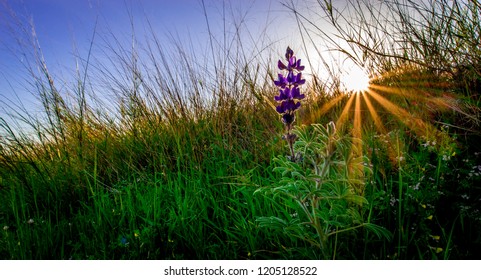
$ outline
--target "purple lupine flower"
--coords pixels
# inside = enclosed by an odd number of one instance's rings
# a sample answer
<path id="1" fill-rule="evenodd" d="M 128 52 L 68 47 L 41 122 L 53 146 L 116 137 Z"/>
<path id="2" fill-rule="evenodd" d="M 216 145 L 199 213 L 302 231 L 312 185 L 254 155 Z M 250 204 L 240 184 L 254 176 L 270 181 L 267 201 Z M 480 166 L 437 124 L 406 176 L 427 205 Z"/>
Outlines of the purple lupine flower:
<path id="1" fill-rule="evenodd" d="M 296 58 L 293 51 L 288 47 L 285 55 L 287 62 L 285 65 L 280 59 L 278 62 L 278 66 L 279 70 L 287 70 L 287 76 L 280 72 L 278 75 L 278 79 L 273 82 L 279 89 L 279 95 L 274 97 L 275 101 L 280 102 L 276 109 L 278 113 L 283 115 L 282 119 L 285 124 L 290 126 L 294 120 L 294 113 L 301 105 L 300 100 L 304 99 L 305 95 L 300 93 L 299 86 L 305 83 L 305 79 L 302 78 L 302 74 L 300 71 L 304 70 L 305 67 L 301 65 L 301 60 Z"/>
<path id="2" fill-rule="evenodd" d="M 282 117 L 282 121 L 285 123 L 291 123 L 293 122 L 295 117 L 294 118 L 294 114 L 284 114 Z"/>
<path id="3" fill-rule="evenodd" d="M 277 112 L 281 114 L 291 113 L 289 114 L 291 114 L 301 106 L 300 102 L 296 102 L 292 99 L 290 99 L 288 100 L 282 101 L 282 103 L 276 107 Z"/>
<path id="4" fill-rule="evenodd" d="M 288 83 L 287 78 L 282 75 L 283 74 L 278 74 L 278 79 L 279 79 L 278 81 L 274 81 L 274 84 L 279 87 L 281 88 L 285 88 L 286 87 Z"/>
<path id="5" fill-rule="evenodd" d="M 278 69 L 285 72 L 283 73 L 278 73 L 278 79 L 273 82 L 279 89 L 279 94 L 273 98 L 279 103 L 276 107 L 277 112 L 282 115 L 282 120 L 285 125 L 287 131 L 284 139 L 288 141 L 291 153 L 290 159 L 294 161 L 296 160 L 294 155 L 293 144 L 296 138 L 295 134 L 291 133 L 292 125 L 295 120 L 295 111 L 300 108 L 301 104 L 300 100 L 304 99 L 305 95 L 300 93 L 299 86 L 305 84 L 305 79 L 303 79 L 301 71 L 303 71 L 305 67 L 301 65 L 301 60 L 296 58 L 293 51 L 287 46 L 285 57 L 287 61 L 286 63 L 280 60 L 278 62 Z M 286 75 L 283 74 L 287 71 Z"/>
<path id="6" fill-rule="evenodd" d="M 294 54 L 292 49 L 289 48 L 291 47 L 287 47 L 285 56 L 286 58 L 286 60 L 288 60 L 292 57 L 293 57 Z"/>
<path id="7" fill-rule="evenodd" d="M 276 101 L 280 101 L 287 100 L 288 99 L 290 94 L 291 94 L 291 90 L 290 88 L 286 88 L 284 89 L 280 89 L 280 93 L 279 95 L 274 97 L 274 98 Z"/>

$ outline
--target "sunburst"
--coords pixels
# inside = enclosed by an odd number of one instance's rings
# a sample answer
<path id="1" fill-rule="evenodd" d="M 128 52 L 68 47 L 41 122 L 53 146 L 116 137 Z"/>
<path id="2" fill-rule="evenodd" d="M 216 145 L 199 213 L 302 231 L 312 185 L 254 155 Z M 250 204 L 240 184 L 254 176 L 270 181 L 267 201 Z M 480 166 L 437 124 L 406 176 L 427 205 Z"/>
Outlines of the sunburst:
<path id="1" fill-rule="evenodd" d="M 363 92 L 367 90 L 369 85 L 370 80 L 367 72 L 363 69 L 357 66 L 353 66 L 343 72 L 340 78 L 342 86 L 346 92 Z"/>
<path id="2" fill-rule="evenodd" d="M 324 114 L 341 102 L 346 103 L 336 121 L 336 125 L 339 129 L 349 124 L 354 139 L 362 139 L 364 129 L 373 125 L 379 134 L 385 135 L 389 132 L 386 123 L 386 116 L 391 115 L 413 134 L 419 138 L 434 139 L 439 136 L 439 131 L 432 122 L 432 115 L 440 111 L 448 109 L 463 113 L 446 83 L 445 79 L 422 74 L 423 70 L 415 67 L 407 67 L 402 69 L 398 69 L 396 73 L 390 72 L 370 82 L 353 82 L 362 80 L 359 75 L 365 75 L 359 71 L 351 80 L 357 89 L 353 86 L 343 95 L 338 96 L 323 105 L 319 110 L 320 114 Z M 394 163 L 399 156 L 399 143 L 388 143 L 388 154 Z M 362 157 L 362 150 L 361 141 L 354 141 L 352 151 L 353 157 Z M 344 77 L 345 81 L 350 80 Z"/>

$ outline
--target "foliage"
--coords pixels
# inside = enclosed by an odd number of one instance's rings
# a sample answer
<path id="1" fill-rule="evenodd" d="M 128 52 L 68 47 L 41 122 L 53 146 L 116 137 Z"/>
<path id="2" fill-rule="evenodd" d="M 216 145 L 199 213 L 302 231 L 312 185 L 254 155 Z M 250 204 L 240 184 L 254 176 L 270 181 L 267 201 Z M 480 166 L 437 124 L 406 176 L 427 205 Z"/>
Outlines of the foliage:
<path id="1" fill-rule="evenodd" d="M 295 112 L 305 125 L 292 130 L 299 138 L 292 142 L 294 157 L 279 156 L 285 148 L 278 133 L 282 128 L 273 98 L 277 95 L 280 102 L 290 99 L 274 86 L 270 59 L 260 60 L 264 51 L 271 55 L 271 44 L 249 48 L 241 34 L 241 23 L 221 38 L 211 37 L 209 52 L 203 56 L 174 41 L 172 52 L 152 31 L 152 38 L 143 42 L 132 36 L 135 42 L 130 49 L 114 36 L 103 38 L 107 45 L 98 58 L 91 52 L 78 63 L 72 83 L 60 81 L 48 68 L 32 26 L 25 27 L 13 26 L 11 30 L 25 30 L 20 58 L 31 77 L 28 81 L 42 112 L 37 114 L 2 99 L 1 105 L 14 111 L 0 118 L 0 259 L 424 259 L 456 259 L 479 258 L 481 250 L 481 188 L 479 70 L 480 9 L 477 1 L 396 1 L 348 1 L 345 9 L 336 7 L 334 1 L 318 1 L 320 13 L 304 14 L 295 5 L 286 5 L 296 17 L 303 42 L 312 41 L 315 47 L 321 41 L 378 74 L 371 84 L 388 107 L 364 95 L 349 95 L 339 91 L 339 78 L 332 69 L 312 76 L 303 87 L 303 105 Z M 347 121 L 353 110 L 364 118 L 367 111 L 347 107 L 356 97 L 364 105 L 370 100 L 381 130 L 365 117 L 363 123 Z M 340 33 L 330 37 L 313 18 L 323 13 Z M 297 59 L 279 67 L 304 70 Z M 227 49 L 216 42 L 232 42 Z M 302 99 L 297 89 L 291 99 Z M 306 66 L 320 63 L 307 59 Z"/>
<path id="2" fill-rule="evenodd" d="M 275 217 L 261 217 L 257 219 L 261 226 L 277 229 L 290 236 L 300 238 L 319 248 L 325 258 L 335 257 L 336 242 L 331 249 L 327 238 L 349 231 L 364 227 L 373 232 L 379 237 L 390 238 L 390 233 L 386 230 L 369 222 L 365 222 L 361 210 L 368 202 L 359 192 L 363 184 L 361 174 L 370 172 L 369 168 L 365 166 L 367 158 L 356 158 L 351 151 L 353 140 L 346 137 L 342 137 L 337 133 L 334 122 L 330 122 L 326 127 L 318 124 L 313 124 L 310 129 L 296 129 L 295 133 L 299 136 L 294 146 L 295 152 L 299 154 L 300 162 L 296 163 L 284 157 L 278 157 L 274 159 L 276 163 L 275 172 L 281 173 L 282 177 L 275 186 L 259 190 L 280 197 L 283 204 L 291 214 L 285 218 Z"/>

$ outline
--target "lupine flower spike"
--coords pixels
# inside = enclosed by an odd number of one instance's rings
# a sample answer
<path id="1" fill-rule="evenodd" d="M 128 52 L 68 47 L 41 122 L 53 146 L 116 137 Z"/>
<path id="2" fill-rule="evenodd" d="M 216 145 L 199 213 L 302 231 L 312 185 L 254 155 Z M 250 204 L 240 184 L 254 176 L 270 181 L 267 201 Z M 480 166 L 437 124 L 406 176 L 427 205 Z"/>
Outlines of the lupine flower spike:
<path id="1" fill-rule="evenodd" d="M 302 72 L 305 68 L 301 64 L 301 60 L 296 58 L 293 51 L 288 46 L 285 55 L 287 62 L 285 65 L 280 59 L 278 62 L 278 69 L 284 72 L 278 74 L 278 79 L 273 82 L 279 89 L 279 95 L 273 98 L 280 104 L 276 108 L 277 112 L 282 115 L 282 120 L 286 128 L 286 133 L 285 138 L 288 142 L 291 154 L 291 160 L 294 161 L 295 157 L 293 148 L 293 144 L 297 136 L 291 132 L 295 118 L 295 112 L 301 105 L 300 100 L 304 99 L 305 95 L 300 93 L 299 86 L 305 83 L 305 79 L 302 79 Z"/>

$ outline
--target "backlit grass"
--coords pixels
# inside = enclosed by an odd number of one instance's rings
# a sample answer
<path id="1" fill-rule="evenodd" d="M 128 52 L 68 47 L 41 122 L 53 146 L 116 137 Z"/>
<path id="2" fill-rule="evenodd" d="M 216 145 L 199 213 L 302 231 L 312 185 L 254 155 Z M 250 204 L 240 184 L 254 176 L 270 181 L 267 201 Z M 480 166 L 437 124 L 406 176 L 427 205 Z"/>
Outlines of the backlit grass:
<path id="1" fill-rule="evenodd" d="M 223 39 L 232 43 L 229 49 L 216 45 L 217 39 L 211 34 L 210 50 L 204 56 L 176 43 L 171 50 L 153 34 L 148 40 L 126 47 L 111 34 L 100 57 L 91 49 L 75 71 L 72 84 L 62 86 L 49 71 L 36 38 L 30 38 L 33 52 L 26 65 L 31 76 L 32 94 L 38 97 L 42 115 L 19 108 L 0 118 L 0 258 L 7 259 L 449 259 L 479 258 L 481 221 L 480 204 L 481 160 L 479 114 L 479 45 L 471 43 L 479 34 L 479 2 L 456 3 L 460 8 L 441 1 L 430 6 L 437 15 L 423 27 L 413 23 L 414 18 L 405 18 L 405 51 L 401 55 L 385 44 L 375 48 L 380 38 L 353 37 L 353 30 L 365 35 L 369 28 L 376 28 L 376 36 L 391 36 L 390 31 L 368 23 L 367 18 L 378 13 L 373 9 L 351 15 L 350 25 L 337 26 L 343 38 L 352 48 L 343 50 L 354 59 L 365 52 L 365 59 L 356 62 L 375 69 L 368 90 L 357 92 L 342 92 L 334 71 L 316 74 L 300 89 L 306 96 L 296 116 L 294 133 L 301 137 L 291 145 L 281 138 L 285 129 L 275 108 L 274 96 L 279 94 L 273 82 L 276 72 L 276 62 L 287 46 L 280 46 L 274 55 L 261 46 L 246 50 L 239 32 L 226 32 Z M 327 34 L 306 27 L 316 21 L 294 9 L 300 32 L 314 42 Z M 430 10 L 410 2 L 382 2 L 390 12 L 403 15 L 402 7 L 410 7 L 421 14 Z M 452 23 L 441 46 L 435 32 L 439 19 Z M 330 1 L 320 2 L 319 10 L 334 18 L 338 12 Z M 460 56 L 445 56 L 450 51 L 465 51 L 466 64 L 458 64 Z M 463 30 L 464 39 L 454 36 Z"/>

